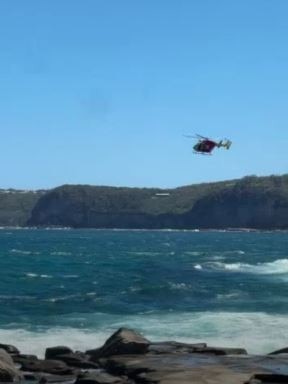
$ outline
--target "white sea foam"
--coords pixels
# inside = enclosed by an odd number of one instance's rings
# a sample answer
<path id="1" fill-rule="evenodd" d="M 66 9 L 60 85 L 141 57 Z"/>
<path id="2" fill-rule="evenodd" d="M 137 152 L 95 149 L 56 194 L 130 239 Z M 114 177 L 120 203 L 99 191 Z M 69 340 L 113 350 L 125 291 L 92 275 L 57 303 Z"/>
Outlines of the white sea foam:
<path id="1" fill-rule="evenodd" d="M 199 256 L 203 254 L 203 252 L 197 251 L 185 251 L 184 254 L 194 256 Z"/>
<path id="2" fill-rule="evenodd" d="M 187 290 L 191 289 L 191 285 L 184 283 L 178 283 L 168 282 L 169 287 L 173 290 Z"/>
<path id="3" fill-rule="evenodd" d="M 10 249 L 9 252 L 10 253 L 17 255 L 24 255 L 22 256 L 27 255 L 27 256 L 30 255 L 39 255 L 42 253 L 38 251 L 33 250 L 35 251 L 26 250 L 16 249 Z"/>
<path id="4" fill-rule="evenodd" d="M 288 259 L 279 259 L 272 262 L 252 264 L 244 263 L 236 262 L 238 263 L 233 263 L 211 262 L 201 264 L 202 269 L 207 270 L 219 270 L 244 273 L 263 274 L 288 274 Z M 199 265 L 197 268 L 195 264 L 194 268 L 199 269 Z"/>
<path id="5" fill-rule="evenodd" d="M 238 292 L 234 291 L 236 292 L 231 292 L 224 294 L 217 294 L 216 296 L 218 300 L 224 300 L 225 302 L 230 299 L 234 299 L 243 297 L 243 292 L 239 291 Z"/>
<path id="6" fill-rule="evenodd" d="M 71 252 L 67 252 L 61 251 L 63 252 L 58 251 L 54 251 L 50 253 L 50 255 L 57 256 L 68 256 L 72 254 Z"/>
<path id="7" fill-rule="evenodd" d="M 103 344 L 106 338 L 110 336 L 109 331 L 105 332 L 94 332 L 72 328 L 62 328 L 57 327 L 42 331 L 43 332 L 33 332 L 21 329 L 12 330 L 0 329 L 0 338 L 2 343 L 11 344 L 15 345 L 22 353 L 34 354 L 40 357 L 44 357 L 45 352 L 45 348 L 60 345 L 66 345 L 75 350 L 79 350 L 83 351 L 94 348 Z"/>
<path id="8" fill-rule="evenodd" d="M 8 252 L 16 254 L 29 255 L 33 253 L 32 251 L 23 250 L 17 249 L 12 249 Z"/>
<path id="9" fill-rule="evenodd" d="M 26 273 L 25 276 L 31 278 L 52 278 L 53 276 L 45 274 L 38 274 L 30 272 L 28 273 Z"/>
<path id="10" fill-rule="evenodd" d="M 29 273 L 24 274 L 28 277 L 32 277 L 31 278 L 39 276 L 37 274 L 29 272 Z"/>
<path id="11" fill-rule="evenodd" d="M 130 254 L 136 256 L 157 256 L 162 254 L 159 252 L 151 252 L 153 251 L 149 252 L 145 251 L 146 252 L 142 251 L 144 252 L 136 251 L 127 251 L 126 254 Z"/>
<path id="12" fill-rule="evenodd" d="M 69 327 L 57 327 L 39 330 L 34 332 L 21 329 L 0 329 L 0 339 L 2 343 L 13 344 L 23 353 L 31 353 L 43 357 L 45 352 L 45 348 L 60 345 L 66 345 L 74 350 L 83 351 L 101 346 L 110 335 L 120 327 L 128 327 L 136 330 L 152 341 L 174 340 L 187 343 L 204 342 L 211 346 L 234 347 L 246 348 L 249 354 L 264 354 L 288 346 L 288 316 L 282 315 L 271 315 L 262 313 L 211 312 L 189 313 L 185 312 L 181 313 L 171 312 L 165 314 L 151 311 L 140 315 L 128 316 L 97 314 L 90 315 L 90 328 L 83 328 L 88 315 L 76 315 L 79 319 L 70 317 L 67 321 L 78 321 L 79 328 Z M 102 326 L 99 325 L 100 318 Z"/>

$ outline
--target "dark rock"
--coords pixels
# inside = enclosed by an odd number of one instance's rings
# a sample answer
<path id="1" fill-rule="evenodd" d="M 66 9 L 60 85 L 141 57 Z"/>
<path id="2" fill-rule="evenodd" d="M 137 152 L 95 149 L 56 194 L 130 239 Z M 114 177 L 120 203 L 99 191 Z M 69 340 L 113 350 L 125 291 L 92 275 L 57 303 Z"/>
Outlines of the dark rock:
<path id="1" fill-rule="evenodd" d="M 28 373 L 24 372 L 23 375 L 23 379 L 27 381 L 40 381 L 41 377 L 39 374 L 31 373 L 30 372 Z"/>
<path id="2" fill-rule="evenodd" d="M 103 372 L 94 372 L 92 373 L 88 373 L 84 375 L 79 376 L 76 381 L 75 384 L 124 384 L 128 383 L 127 379 L 111 375 L 107 373 Z"/>
<path id="3" fill-rule="evenodd" d="M 54 359 L 56 356 L 61 355 L 73 353 L 73 352 L 69 347 L 63 346 L 54 346 L 56 347 L 51 347 L 46 349 L 45 354 L 45 359 Z"/>
<path id="4" fill-rule="evenodd" d="M 271 355 L 284 354 L 288 354 L 288 347 L 274 351 L 268 354 Z"/>
<path id="5" fill-rule="evenodd" d="M 206 347 L 202 348 L 195 348 L 194 352 L 196 353 L 200 353 L 216 355 L 247 355 L 247 351 L 245 349 L 239 348 L 230 348 L 212 347 Z"/>
<path id="6" fill-rule="evenodd" d="M 59 360 L 64 362 L 69 366 L 85 369 L 95 369 L 100 368 L 98 364 L 89 360 L 89 356 L 83 353 L 72 353 L 68 354 L 54 356 L 56 360 Z"/>
<path id="7" fill-rule="evenodd" d="M 76 379 L 77 375 L 62 375 L 43 373 L 39 373 L 39 383 L 50 383 L 48 384 L 61 383 L 66 384 L 70 383 L 74 383 Z"/>
<path id="8" fill-rule="evenodd" d="M 149 345 L 147 352 L 153 354 L 163 354 L 184 353 L 192 353 L 200 349 L 207 347 L 207 343 L 200 343 L 192 344 L 182 343 L 174 341 L 168 341 L 166 342 L 154 342 Z"/>
<path id="9" fill-rule="evenodd" d="M 0 344 L 0 348 L 4 350 L 10 354 L 18 354 L 20 353 L 18 349 L 15 346 L 6 344 Z"/>
<path id="10" fill-rule="evenodd" d="M 50 384 L 57 383 L 63 383 L 67 384 L 68 382 L 72 383 L 73 382 L 74 384 L 76 377 L 73 375 L 58 375 L 50 374 L 42 372 L 23 372 L 23 377 L 25 381 L 37 381 L 37 382 L 42 384 L 47 383 L 52 383 Z"/>
<path id="11" fill-rule="evenodd" d="M 151 370 L 149 367 L 142 363 L 143 359 L 140 359 L 141 363 L 137 366 L 137 361 L 140 361 L 133 355 L 123 355 L 118 360 L 118 356 L 101 359 L 98 361 L 105 370 L 113 375 L 123 376 L 124 375 L 130 378 L 134 378 L 140 374 L 145 373 Z M 144 361 L 147 362 L 147 361 L 144 354 Z M 152 367 L 152 372 L 154 369 Z M 136 365 L 133 364 L 136 362 Z M 145 355 L 148 356 L 150 355 Z M 156 355 L 159 356 L 161 355 Z"/>
<path id="12" fill-rule="evenodd" d="M 211 347 L 207 347 L 206 343 L 189 344 L 176 342 L 172 340 L 171 342 L 167 342 L 151 343 L 148 348 L 148 353 L 155 354 L 162 354 L 185 353 L 204 353 L 216 355 L 232 355 L 247 354 L 247 350 L 240 348 L 231 348 Z"/>
<path id="13" fill-rule="evenodd" d="M 17 354 L 19 355 L 11 355 L 14 363 L 21 364 L 24 362 L 22 361 L 26 362 L 31 360 L 32 361 L 38 360 L 38 357 L 35 355 L 21 354 Z"/>
<path id="14" fill-rule="evenodd" d="M 22 363 L 21 370 L 25 371 L 38 372 L 45 372 L 53 374 L 61 375 L 65 375 L 74 374 L 75 370 L 69 367 L 63 362 L 59 360 L 44 360 L 38 359 L 40 360 L 26 360 L 28 361 L 23 360 Z"/>
<path id="15" fill-rule="evenodd" d="M 288 383 L 288 375 L 276 374 L 255 374 L 249 381 L 244 384 L 258 384 L 264 383 L 269 384 Z"/>
<path id="16" fill-rule="evenodd" d="M 125 328 L 121 328 L 113 334 L 105 343 L 102 347 L 97 349 L 86 351 L 87 354 L 91 356 L 91 361 L 96 361 L 100 358 L 114 355 L 131 354 L 142 354 L 147 352 L 150 342 L 139 334 L 132 330 Z"/>

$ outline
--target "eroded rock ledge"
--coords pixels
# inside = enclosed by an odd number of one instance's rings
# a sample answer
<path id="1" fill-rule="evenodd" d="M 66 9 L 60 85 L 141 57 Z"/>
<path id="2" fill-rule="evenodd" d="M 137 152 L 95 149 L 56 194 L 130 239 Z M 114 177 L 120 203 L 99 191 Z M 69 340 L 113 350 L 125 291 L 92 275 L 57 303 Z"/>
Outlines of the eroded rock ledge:
<path id="1" fill-rule="evenodd" d="M 75 351 L 65 346 L 57 346 L 46 349 L 45 358 L 41 359 L 34 355 L 21 354 L 17 348 L 11 345 L 0 344 L 0 382 L 16 382 L 26 384 L 31 383 L 104 384 L 191 384 L 252 384 L 265 383 L 269 384 L 288 383 L 288 357 L 287 348 L 272 352 L 268 355 L 249 355 L 243 348 L 225 348 L 208 346 L 206 343 L 190 344 L 172 341 L 162 342 L 151 342 L 133 330 L 120 328 L 100 348 L 84 351 Z"/>

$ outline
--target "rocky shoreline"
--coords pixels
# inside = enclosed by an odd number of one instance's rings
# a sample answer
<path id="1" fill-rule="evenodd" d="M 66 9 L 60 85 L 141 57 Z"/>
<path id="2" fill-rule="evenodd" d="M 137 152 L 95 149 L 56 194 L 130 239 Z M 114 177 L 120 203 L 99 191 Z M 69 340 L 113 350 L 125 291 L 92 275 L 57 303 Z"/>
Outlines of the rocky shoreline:
<path id="1" fill-rule="evenodd" d="M 65 346 L 57 346 L 45 349 L 45 359 L 40 359 L 34 355 L 22 354 L 14 345 L 0 344 L 0 382 L 16 382 L 26 384 L 30 383 L 101 384 L 186 384 L 190 383 L 201 384 L 248 384 L 265 383 L 269 384 L 288 383 L 288 348 L 273 352 L 267 355 L 249 355 L 245 349 L 239 348 L 225 348 L 209 346 L 205 343 L 189 344 L 172 341 L 162 342 L 151 342 L 133 330 L 125 328 L 121 328 L 106 341 L 102 347 L 84 351 L 74 351 Z"/>

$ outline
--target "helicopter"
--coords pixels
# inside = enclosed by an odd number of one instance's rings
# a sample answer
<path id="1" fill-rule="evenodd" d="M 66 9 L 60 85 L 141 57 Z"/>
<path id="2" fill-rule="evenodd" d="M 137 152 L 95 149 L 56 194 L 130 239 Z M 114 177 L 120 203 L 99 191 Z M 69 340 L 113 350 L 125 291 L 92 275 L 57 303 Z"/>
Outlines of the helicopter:
<path id="1" fill-rule="evenodd" d="M 213 150 L 216 148 L 220 148 L 220 147 L 224 148 L 229 149 L 232 143 L 233 142 L 227 139 L 223 139 L 217 142 L 217 141 L 201 135 L 197 134 L 195 136 L 185 135 L 183 136 L 196 139 L 199 141 L 193 146 L 193 152 L 195 153 L 207 155 L 207 154 L 211 155 Z"/>

